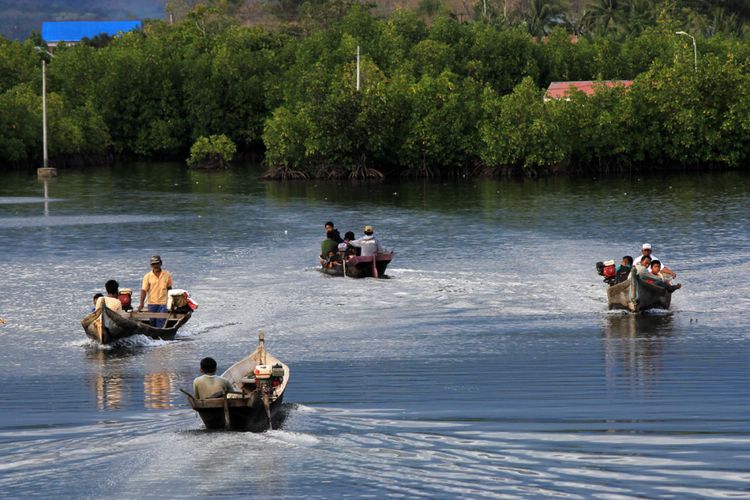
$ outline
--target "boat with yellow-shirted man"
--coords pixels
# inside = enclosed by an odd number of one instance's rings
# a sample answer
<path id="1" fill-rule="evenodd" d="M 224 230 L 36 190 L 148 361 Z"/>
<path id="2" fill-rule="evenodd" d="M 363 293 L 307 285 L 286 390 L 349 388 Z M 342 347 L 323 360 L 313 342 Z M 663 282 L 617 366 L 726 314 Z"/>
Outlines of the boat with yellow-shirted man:
<path id="1" fill-rule="evenodd" d="M 127 289 L 120 289 L 119 299 L 126 309 L 116 311 L 107 307 L 105 303 L 81 320 L 81 324 L 87 336 L 98 343 L 109 344 L 134 335 L 143 335 L 153 339 L 171 340 L 175 337 L 179 329 L 188 322 L 198 305 L 189 298 L 189 293 L 184 290 L 170 290 L 167 308 L 167 312 L 159 312 L 137 311 L 129 307 L 131 291 Z M 157 328 L 156 324 L 162 325 Z"/>

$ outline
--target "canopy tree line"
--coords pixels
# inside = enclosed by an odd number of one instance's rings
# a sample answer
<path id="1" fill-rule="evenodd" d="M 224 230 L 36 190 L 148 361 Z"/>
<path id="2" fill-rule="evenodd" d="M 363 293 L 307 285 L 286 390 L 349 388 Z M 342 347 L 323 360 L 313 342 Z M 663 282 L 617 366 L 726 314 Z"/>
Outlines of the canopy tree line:
<path id="1" fill-rule="evenodd" d="M 325 16 L 300 19 L 291 27 L 247 27 L 221 9 L 200 5 L 173 26 L 157 21 L 147 23 L 143 31 L 55 49 L 53 59 L 38 50 L 38 36 L 19 42 L 0 38 L 0 169 L 38 165 L 41 154 L 41 57 L 47 57 L 49 151 L 52 164 L 58 166 L 133 158 L 186 160 L 192 148 L 221 143 L 222 149 L 243 155 L 262 154 L 270 177 L 380 177 L 384 175 L 424 176 L 594 171 L 674 166 L 705 168 L 742 167 L 750 162 L 750 37 L 741 29 L 721 27 L 707 15 L 670 1 L 633 0 L 608 21 L 588 13 L 589 29 L 577 27 L 552 7 L 537 22 L 498 14 L 498 2 L 480 3 L 481 15 L 470 21 L 423 6 L 376 17 L 368 6 L 319 1 Z M 572 92 L 566 100 L 544 100 L 544 90 L 551 81 L 634 79 L 632 87 L 603 87 L 593 96 Z M 361 49 L 361 88 L 356 90 L 356 46 Z M 691 38 L 675 33 L 692 27 L 697 43 L 697 70 Z M 652 7 L 648 16 L 628 17 L 643 1 Z M 543 5 L 560 3 L 528 0 Z"/>

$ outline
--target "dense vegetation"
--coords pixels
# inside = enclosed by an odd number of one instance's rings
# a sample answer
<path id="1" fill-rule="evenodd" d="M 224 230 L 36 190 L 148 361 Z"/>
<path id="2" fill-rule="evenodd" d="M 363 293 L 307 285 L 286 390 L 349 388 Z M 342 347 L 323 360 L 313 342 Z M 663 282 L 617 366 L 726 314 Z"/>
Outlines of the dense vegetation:
<path id="1" fill-rule="evenodd" d="M 598 0 L 577 20 L 556 1 L 530 0 L 506 17 L 497 2 L 479 2 L 473 21 L 463 21 L 425 0 L 414 10 L 398 10 L 385 17 L 375 16 L 368 7 L 331 0 L 300 3 L 294 22 L 273 28 L 241 26 L 237 17 L 226 14 L 237 5 L 221 1 L 224 10 L 199 5 L 173 26 L 160 22 L 149 22 L 143 31 L 118 38 L 56 49 L 48 65 L 49 149 L 53 165 L 100 161 L 115 157 L 167 158 L 184 160 L 197 138 L 226 135 L 242 154 L 264 150 L 270 177 L 350 177 L 468 175 L 482 173 L 605 170 L 634 166 L 739 167 L 750 161 L 750 41 L 741 1 L 736 8 L 727 0 L 722 10 L 703 10 L 699 2 Z M 41 151 L 40 57 L 32 38 L 18 43 L 0 38 L 0 167 L 36 165 Z M 574 92 L 568 100 L 543 101 L 544 90 L 551 80 L 634 79 L 632 87 L 601 88 L 593 98 Z M 360 91 L 355 90 L 355 55 L 358 44 L 362 51 Z M 674 33 L 685 30 L 697 36 L 698 64 L 695 72 L 692 41 Z"/>

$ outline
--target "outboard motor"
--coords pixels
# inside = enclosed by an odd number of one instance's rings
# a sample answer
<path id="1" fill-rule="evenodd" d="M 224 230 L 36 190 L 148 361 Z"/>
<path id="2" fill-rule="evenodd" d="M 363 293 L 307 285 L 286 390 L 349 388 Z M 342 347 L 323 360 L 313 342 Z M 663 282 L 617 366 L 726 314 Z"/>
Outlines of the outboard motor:
<path id="1" fill-rule="evenodd" d="M 617 275 L 616 268 L 614 260 L 609 260 L 604 262 L 597 262 L 596 266 L 598 274 L 604 278 L 604 282 L 611 286 L 617 283 Z"/>
<path id="2" fill-rule="evenodd" d="M 121 304 L 124 311 L 130 311 L 133 309 L 131 299 L 132 294 L 132 290 L 128 288 L 120 288 L 119 291 L 118 298 Z"/>
<path id="3" fill-rule="evenodd" d="M 281 385 L 283 380 L 284 372 L 283 366 L 277 362 L 271 369 L 271 375 L 270 379 L 271 383 L 271 386 L 275 388 Z"/>
<path id="4" fill-rule="evenodd" d="M 259 365 L 255 365 L 254 372 L 257 390 L 262 394 L 270 396 L 273 391 L 273 387 L 271 383 L 272 375 L 272 367 L 268 365 L 263 364 Z"/>

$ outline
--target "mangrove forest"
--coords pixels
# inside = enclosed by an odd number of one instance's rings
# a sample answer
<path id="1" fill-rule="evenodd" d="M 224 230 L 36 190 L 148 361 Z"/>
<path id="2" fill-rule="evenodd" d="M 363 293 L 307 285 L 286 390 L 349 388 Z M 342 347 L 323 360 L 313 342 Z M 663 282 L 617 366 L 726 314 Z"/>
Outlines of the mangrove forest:
<path id="1" fill-rule="evenodd" d="M 264 23 L 253 23 L 237 14 L 238 2 L 191 3 L 172 23 L 147 19 L 142 30 L 113 37 L 101 37 L 47 51 L 37 32 L 20 41 L 0 37 L 0 169 L 40 167 L 42 152 L 41 57 L 46 57 L 50 163 L 58 168 L 133 159 L 187 161 L 205 157 L 222 166 L 232 157 L 261 159 L 270 178 L 360 178 L 392 176 L 422 177 L 595 172 L 664 168 L 705 169 L 745 168 L 750 162 L 750 15 L 743 3 L 640 0 L 596 0 L 576 9 L 559 1 L 479 2 L 458 11 L 436 0 L 421 0 L 412 7 L 382 11 L 377 4 L 318 0 L 280 5 Z M 564 98 L 544 98 L 550 82 L 587 81 L 627 81 L 627 85 L 596 84 L 593 95 L 571 89 Z"/>

